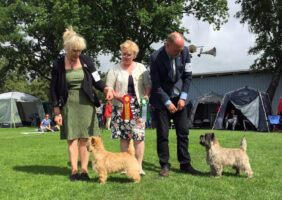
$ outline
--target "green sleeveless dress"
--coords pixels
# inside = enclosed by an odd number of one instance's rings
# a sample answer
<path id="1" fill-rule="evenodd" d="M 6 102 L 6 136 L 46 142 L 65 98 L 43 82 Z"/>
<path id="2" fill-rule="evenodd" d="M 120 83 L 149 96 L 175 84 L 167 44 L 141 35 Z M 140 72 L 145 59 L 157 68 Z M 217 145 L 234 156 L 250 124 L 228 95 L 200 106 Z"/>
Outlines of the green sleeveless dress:
<path id="1" fill-rule="evenodd" d="M 68 84 L 68 97 L 67 101 L 62 110 L 63 124 L 60 130 L 60 138 L 63 139 L 71 140 L 79 138 L 87 138 L 94 135 L 96 136 L 101 134 L 99 132 L 98 122 L 96 114 L 96 110 L 94 104 L 90 100 L 82 88 L 82 84 L 84 76 L 84 73 L 82 68 L 78 69 L 68 70 L 66 72 L 66 80 Z"/>

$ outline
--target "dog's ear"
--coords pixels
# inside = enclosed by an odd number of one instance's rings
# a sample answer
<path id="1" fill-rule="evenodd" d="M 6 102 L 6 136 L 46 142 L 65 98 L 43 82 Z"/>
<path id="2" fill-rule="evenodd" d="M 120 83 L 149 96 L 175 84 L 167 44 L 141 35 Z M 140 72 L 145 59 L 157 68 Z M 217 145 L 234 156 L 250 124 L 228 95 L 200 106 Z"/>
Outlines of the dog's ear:
<path id="1" fill-rule="evenodd" d="M 215 134 L 213 132 L 211 135 L 211 139 L 214 140 Z"/>
<path id="2" fill-rule="evenodd" d="M 91 144 L 94 145 L 95 141 L 94 137 L 92 137 L 91 140 Z"/>

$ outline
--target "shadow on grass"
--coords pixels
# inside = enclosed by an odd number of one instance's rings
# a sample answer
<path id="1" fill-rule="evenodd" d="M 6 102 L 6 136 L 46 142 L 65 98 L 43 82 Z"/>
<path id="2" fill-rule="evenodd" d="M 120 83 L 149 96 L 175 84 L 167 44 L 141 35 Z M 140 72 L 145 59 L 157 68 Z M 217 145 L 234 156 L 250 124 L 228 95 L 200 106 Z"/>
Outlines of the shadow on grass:
<path id="1" fill-rule="evenodd" d="M 230 172 L 222 172 L 222 177 L 231 177 L 242 178 L 246 178 L 246 175 L 243 173 L 239 174 L 241 175 L 236 175 L 234 171 L 234 173 Z M 193 175 L 195 176 L 210 177 L 217 178 L 209 173 L 211 172 L 202 172 L 202 170 L 200 175 Z M 171 168 L 170 170 L 176 173 L 181 173 L 185 174 L 185 173 L 180 171 L 180 169 L 175 169 Z M 191 173 L 190 175 L 192 175 Z M 219 176 L 218 178 L 220 178 Z"/>
<path id="2" fill-rule="evenodd" d="M 161 169 L 161 167 L 156 165 L 149 162 L 143 161 L 143 169 L 146 171 L 151 171 L 159 173 Z M 196 176 L 203 176 L 208 177 L 210 176 L 210 172 L 201 172 L 201 174 L 199 175 Z M 180 170 L 180 169 L 171 168 L 170 171 L 172 171 L 176 173 L 180 173 L 186 174 L 182 172 Z"/>
<path id="3" fill-rule="evenodd" d="M 113 175 L 114 176 L 108 175 L 107 181 L 105 182 L 120 183 L 133 183 L 134 181 L 130 178 L 125 175 L 123 176 L 125 177 L 116 177 Z M 98 177 L 94 177 L 96 178 L 91 178 L 90 182 L 100 183 L 99 182 L 99 181 Z"/>
<path id="4" fill-rule="evenodd" d="M 154 164 L 143 160 L 142 165 L 143 165 L 143 169 L 146 171 L 150 171 L 159 172 L 160 170 L 160 166 L 158 166 Z"/>
<path id="5" fill-rule="evenodd" d="M 25 166 L 17 166 L 13 167 L 13 170 L 18 171 L 29 173 L 38 174 L 55 175 L 60 175 L 65 176 L 70 174 L 71 172 L 71 170 L 69 168 L 65 167 L 49 166 L 35 165 L 27 165 Z"/>
<path id="6" fill-rule="evenodd" d="M 186 174 L 188 175 L 192 175 L 194 174 L 185 173 L 183 172 L 179 169 L 171 168 L 170 170 L 176 173 Z M 199 171 L 202 173 L 198 175 L 194 175 L 195 176 L 209 177 L 210 176 L 210 172 L 205 172 Z"/>
<path id="7" fill-rule="evenodd" d="M 245 178 L 248 176 L 244 173 L 241 173 L 238 175 L 235 174 L 235 171 L 234 173 L 230 172 L 222 172 L 222 176 L 230 177 L 241 178 Z"/>

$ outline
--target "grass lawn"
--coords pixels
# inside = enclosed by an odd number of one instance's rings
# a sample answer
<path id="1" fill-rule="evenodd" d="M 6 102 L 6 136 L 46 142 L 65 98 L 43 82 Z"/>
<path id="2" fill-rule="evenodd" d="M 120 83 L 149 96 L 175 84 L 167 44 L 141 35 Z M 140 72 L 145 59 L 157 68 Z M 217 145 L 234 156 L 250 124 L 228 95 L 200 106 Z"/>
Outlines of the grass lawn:
<path id="1" fill-rule="evenodd" d="M 206 130 L 190 130 L 190 143 L 189 150 L 192 160 L 192 165 L 197 169 L 204 172 L 203 176 L 194 176 L 180 173 L 179 166 L 176 156 L 176 141 L 175 130 L 170 130 L 170 160 L 172 167 L 168 179 L 158 176 L 160 169 L 156 149 L 156 130 L 146 130 L 146 146 L 143 166 L 147 176 L 141 178 L 141 183 L 135 184 L 124 175 L 116 174 L 110 175 L 106 184 L 102 185 L 98 184 L 98 176 L 92 170 L 89 161 L 89 170 L 90 182 L 69 182 L 69 176 L 71 169 L 68 157 L 66 141 L 61 141 L 58 133 L 31 134 L 25 135 L 20 132 L 34 131 L 34 128 L 22 128 L 10 129 L 0 128 L 0 200 L 9 199 L 13 200 L 22 199 L 49 199 L 115 199 L 142 199 L 146 200 L 165 199 L 268 199 L 282 199 L 282 133 L 269 133 L 229 131 L 215 131 L 220 144 L 225 147 L 239 147 L 243 134 L 247 139 L 247 150 L 254 175 L 253 179 L 247 180 L 245 173 L 235 177 L 235 172 L 230 168 L 224 169 L 222 178 L 209 177 L 209 168 L 205 160 L 205 149 L 199 143 L 199 137 Z M 106 149 L 115 152 L 119 152 L 119 141 L 110 139 L 110 131 L 103 130 L 102 135 Z"/>

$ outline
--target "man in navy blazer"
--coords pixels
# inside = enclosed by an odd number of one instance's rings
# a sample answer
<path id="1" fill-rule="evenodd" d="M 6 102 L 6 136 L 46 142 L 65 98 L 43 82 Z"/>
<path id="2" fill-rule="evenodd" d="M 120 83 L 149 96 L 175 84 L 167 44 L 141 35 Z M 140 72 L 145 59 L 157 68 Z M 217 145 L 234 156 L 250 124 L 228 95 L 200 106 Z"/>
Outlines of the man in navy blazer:
<path id="1" fill-rule="evenodd" d="M 189 142 L 188 137 L 189 132 L 188 128 L 187 111 L 185 106 L 188 102 L 188 92 L 191 80 L 192 80 L 192 74 L 190 58 L 188 48 L 184 46 L 184 38 L 180 33 L 174 32 L 167 37 L 166 44 L 150 56 L 150 72 L 152 84 L 152 89 L 150 98 L 150 102 L 154 109 L 154 118 L 156 119 L 157 127 L 157 150 L 160 164 L 162 169 L 158 175 L 166 177 L 169 175 L 170 164 L 169 161 L 169 148 L 168 144 L 169 124 L 170 120 L 173 119 L 176 128 L 177 142 L 177 155 L 180 166 L 180 170 L 185 173 L 196 174 L 200 174 L 200 172 L 194 169 L 190 164 L 191 160 L 188 150 L 188 146 Z"/>

